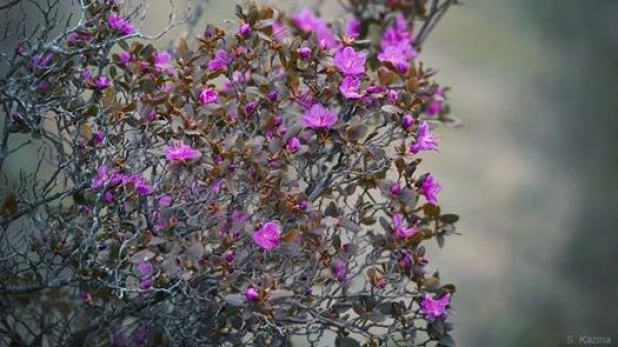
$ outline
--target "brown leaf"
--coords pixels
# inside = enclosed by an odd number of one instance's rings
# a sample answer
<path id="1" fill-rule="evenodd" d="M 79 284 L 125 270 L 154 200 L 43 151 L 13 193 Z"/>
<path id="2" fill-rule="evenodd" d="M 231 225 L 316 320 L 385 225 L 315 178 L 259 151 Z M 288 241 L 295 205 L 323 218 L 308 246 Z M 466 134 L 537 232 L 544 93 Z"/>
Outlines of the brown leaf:
<path id="1" fill-rule="evenodd" d="M 0 214 L 3 218 L 7 218 L 17 213 L 18 211 L 18 204 L 16 195 L 12 192 L 9 192 L 4 199 L 0 208 Z"/>
<path id="2" fill-rule="evenodd" d="M 93 131 L 90 125 L 86 124 L 83 124 L 80 128 L 80 133 L 83 138 L 88 141 L 91 141 L 93 137 Z"/>

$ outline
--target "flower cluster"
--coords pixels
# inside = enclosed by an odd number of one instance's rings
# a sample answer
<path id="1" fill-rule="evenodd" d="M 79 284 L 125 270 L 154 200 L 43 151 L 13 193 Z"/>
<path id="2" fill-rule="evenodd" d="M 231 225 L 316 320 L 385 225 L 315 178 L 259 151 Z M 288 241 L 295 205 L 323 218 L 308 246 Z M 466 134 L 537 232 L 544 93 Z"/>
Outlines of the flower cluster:
<path id="1" fill-rule="evenodd" d="M 55 53 L 23 51 L 27 72 L 44 83 L 45 97 L 74 90 L 75 95 L 58 97 L 58 127 L 68 143 L 55 146 L 61 154 L 71 151 L 56 175 L 69 182 L 71 207 L 55 214 L 53 252 L 66 256 L 72 279 L 98 322 L 106 316 L 114 322 L 90 330 L 118 328 L 108 335 L 121 342 L 131 338 L 145 345 L 166 339 L 185 345 L 203 345 L 205 340 L 218 345 L 281 345 L 294 335 L 309 336 L 330 328 L 337 333 L 337 341 L 349 341 L 348 345 L 412 344 L 417 330 L 445 346 L 450 338 L 449 308 L 456 286 L 442 283 L 432 270 L 424 245 L 434 239 L 442 248 L 445 237 L 455 233 L 456 215 L 442 212 L 441 186 L 435 173 L 421 172 L 424 157 L 438 155 L 438 125 L 450 123 L 447 90 L 433 80 L 433 73 L 417 61 L 421 34 L 411 30 L 428 18 L 423 9 L 400 2 L 349 1 L 355 17 L 339 28 L 308 10 L 290 14 L 253 4 L 247 9 L 237 8 L 238 24 L 229 31 L 209 25 L 199 37 L 180 39 L 175 50 L 162 51 L 131 36 L 137 32 L 116 1 L 99 2 L 89 11 L 87 24 L 65 37 L 67 49 L 86 50 L 77 63 Z M 34 131 L 32 116 L 17 107 L 10 121 L 21 132 Z M 45 76 L 50 69 L 68 75 L 62 78 Z M 57 134 L 44 134 L 43 140 L 56 141 Z M 37 240 L 35 250 L 47 249 Z M 368 28 L 381 20 L 386 25 Z"/>

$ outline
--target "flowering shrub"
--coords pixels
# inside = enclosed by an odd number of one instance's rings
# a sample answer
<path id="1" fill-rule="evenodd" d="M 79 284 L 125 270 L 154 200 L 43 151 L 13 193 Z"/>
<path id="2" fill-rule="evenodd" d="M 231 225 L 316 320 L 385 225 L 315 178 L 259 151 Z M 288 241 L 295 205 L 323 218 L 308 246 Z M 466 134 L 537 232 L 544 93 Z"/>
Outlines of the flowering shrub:
<path id="1" fill-rule="evenodd" d="M 0 226 L 0 299 L 5 312 L 27 329 L 0 321 L 4 342 L 31 344 L 45 340 L 54 345 L 232 345 L 281 346 L 303 336 L 312 346 L 330 337 L 337 346 L 453 345 L 449 310 L 455 286 L 441 283 L 422 245 L 434 238 L 442 248 L 445 237 L 455 233 L 456 214 L 443 213 L 437 199 L 442 188 L 436 174 L 422 173 L 422 157 L 438 152 L 436 125 L 453 123 L 446 102 L 446 89 L 432 80 L 435 73 L 417 61 L 422 41 L 453 1 L 347 1 L 348 23 L 329 23 L 309 10 L 287 15 L 267 6 L 237 7 L 238 27 L 230 32 L 210 26 L 193 43 L 181 38 L 172 53 L 149 46 L 118 1 L 82 1 L 83 19 L 57 41 L 23 41 L 14 54 L 1 56 L 12 68 L 1 80 L 2 106 L 6 117 L 0 156 L 0 168 L 8 156 L 32 144 L 31 140 L 11 149 L 8 139 L 21 132 L 42 143 L 41 160 L 54 158 L 50 175 L 38 170 L 22 175 L 22 183 L 4 189 Z M 42 311 L 24 301 L 53 303 L 52 308 Z"/>

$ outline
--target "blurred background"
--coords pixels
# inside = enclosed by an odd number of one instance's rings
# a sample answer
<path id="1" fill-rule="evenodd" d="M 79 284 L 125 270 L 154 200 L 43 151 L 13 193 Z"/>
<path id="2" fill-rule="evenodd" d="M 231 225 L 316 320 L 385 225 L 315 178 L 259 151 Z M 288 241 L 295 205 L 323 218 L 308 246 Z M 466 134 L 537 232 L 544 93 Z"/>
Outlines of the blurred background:
<path id="1" fill-rule="evenodd" d="M 444 209 L 460 214 L 459 230 L 464 235 L 451 237 L 443 250 L 429 249 L 429 256 L 443 280 L 457 284 L 458 290 L 454 303 L 455 338 L 460 346 L 566 346 L 570 335 L 578 345 L 580 336 L 611 338 L 618 344 L 618 257 L 618 170 L 618 0 L 587 0 L 467 0 L 463 5 L 452 8 L 429 38 L 421 55 L 424 65 L 439 69 L 438 82 L 453 88 L 449 96 L 453 114 L 465 122 L 461 129 L 440 129 L 441 153 L 425 155 L 425 170 L 433 172 L 442 183 L 441 203 Z M 233 20 L 233 1 L 211 0 L 197 29 L 199 33 L 207 22 L 225 26 L 225 19 Z M 153 0 L 149 15 L 140 27 L 146 32 L 156 32 L 167 19 L 169 7 Z M 335 0 L 325 0 L 320 8 L 326 17 L 345 16 Z M 298 8 L 303 1 L 267 1 L 282 4 L 286 8 Z M 160 41 L 163 46 L 183 31 L 174 30 Z"/>

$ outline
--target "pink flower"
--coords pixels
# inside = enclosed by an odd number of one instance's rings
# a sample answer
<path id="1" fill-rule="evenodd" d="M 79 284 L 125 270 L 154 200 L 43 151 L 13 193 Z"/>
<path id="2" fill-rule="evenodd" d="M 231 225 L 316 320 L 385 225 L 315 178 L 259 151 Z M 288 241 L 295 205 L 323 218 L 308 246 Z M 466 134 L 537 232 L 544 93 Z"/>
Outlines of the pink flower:
<path id="1" fill-rule="evenodd" d="M 154 52 L 153 55 L 154 66 L 157 73 L 173 74 L 172 56 L 167 52 Z"/>
<path id="2" fill-rule="evenodd" d="M 147 279 L 143 279 L 140 283 L 139 288 L 143 290 L 147 290 L 151 288 L 152 288 L 152 280 L 149 278 L 145 278 Z"/>
<path id="3" fill-rule="evenodd" d="M 292 19 L 297 28 L 301 31 L 306 33 L 315 32 L 318 43 L 326 49 L 332 48 L 336 46 L 336 41 L 335 37 L 325 21 L 315 16 L 308 8 L 292 16 Z"/>
<path id="4" fill-rule="evenodd" d="M 348 268 L 347 264 L 343 259 L 339 258 L 335 261 L 332 271 L 333 276 L 340 282 L 343 283 L 347 281 Z"/>
<path id="5" fill-rule="evenodd" d="M 180 142 L 176 142 L 171 146 L 166 149 L 166 159 L 174 163 L 181 163 L 192 162 L 199 159 L 201 157 L 201 153 L 199 151 L 192 148 L 188 145 L 183 144 Z"/>
<path id="6" fill-rule="evenodd" d="M 250 302 L 255 302 L 259 300 L 259 292 L 255 289 L 252 287 L 251 287 L 246 290 L 245 295 L 246 300 Z"/>
<path id="7" fill-rule="evenodd" d="M 402 125 L 404 129 L 407 129 L 411 127 L 414 123 L 414 119 L 411 114 L 407 114 L 403 117 L 402 121 Z"/>
<path id="8" fill-rule="evenodd" d="M 152 186 L 146 182 L 140 177 L 140 179 L 135 181 L 135 189 L 137 193 L 141 196 L 147 196 L 153 194 L 154 190 Z"/>
<path id="9" fill-rule="evenodd" d="M 213 88 L 205 88 L 201 90 L 199 97 L 200 102 L 202 105 L 206 105 L 214 103 L 218 100 L 219 96 L 218 92 Z"/>
<path id="10" fill-rule="evenodd" d="M 383 63 L 388 62 L 392 64 L 400 73 L 406 73 L 408 69 L 410 64 L 408 55 L 405 50 L 402 49 L 401 46 L 389 46 L 384 48 L 382 52 L 378 54 L 378 60 Z"/>
<path id="11" fill-rule="evenodd" d="M 421 151 L 438 150 L 438 140 L 436 136 L 432 134 L 429 128 L 429 124 L 423 120 L 419 126 L 416 142 L 410 147 L 410 153 L 416 154 Z"/>
<path id="12" fill-rule="evenodd" d="M 394 195 L 399 195 L 401 192 L 402 191 L 401 186 L 399 183 L 395 182 L 389 188 L 390 193 Z"/>
<path id="13" fill-rule="evenodd" d="M 304 126 L 308 128 L 319 129 L 329 129 L 338 121 L 338 117 L 336 113 L 324 108 L 320 103 L 313 105 L 303 116 L 301 121 Z"/>
<path id="14" fill-rule="evenodd" d="M 355 78 L 352 76 L 346 76 L 340 85 L 339 89 L 343 96 L 347 99 L 358 99 L 362 97 L 358 92 L 361 86 L 361 82 L 360 79 Z"/>
<path id="15" fill-rule="evenodd" d="M 95 88 L 99 90 L 103 90 L 111 86 L 111 81 L 108 77 L 104 76 L 98 76 L 98 77 L 94 79 L 94 84 Z"/>
<path id="16" fill-rule="evenodd" d="M 135 33 L 136 31 L 135 27 L 126 19 L 122 17 L 116 13 L 112 13 L 108 18 L 108 24 L 111 29 L 119 32 L 125 35 L 129 35 Z"/>
<path id="17" fill-rule="evenodd" d="M 91 34 L 89 33 L 71 32 L 67 37 L 67 41 L 69 45 L 75 45 L 80 42 L 90 42 L 93 38 Z"/>
<path id="18" fill-rule="evenodd" d="M 441 191 L 442 187 L 434 178 L 430 173 L 425 178 L 422 184 L 421 190 L 427 201 L 432 204 L 437 206 L 438 202 L 437 195 Z"/>
<path id="19" fill-rule="evenodd" d="M 161 197 L 160 196 L 159 203 L 160 205 L 165 206 L 170 206 L 172 203 L 172 199 L 169 195 L 165 195 Z"/>
<path id="20" fill-rule="evenodd" d="M 393 224 L 395 228 L 395 236 L 402 238 L 408 238 L 414 236 L 418 231 L 418 227 L 415 225 L 409 228 L 405 226 L 405 220 L 401 214 L 397 213 L 392 218 Z"/>
<path id="21" fill-rule="evenodd" d="M 281 232 L 279 222 L 277 221 L 269 221 L 264 224 L 260 230 L 254 233 L 253 238 L 254 242 L 261 248 L 264 250 L 269 251 L 276 249 L 280 243 L 280 236 Z"/>
<path id="22" fill-rule="evenodd" d="M 131 53 L 126 51 L 123 51 L 118 54 L 120 64 L 124 66 L 125 66 L 130 62 L 132 61 L 132 55 Z"/>
<path id="23" fill-rule="evenodd" d="M 443 88 L 438 88 L 434 94 L 432 101 L 429 106 L 426 110 L 425 113 L 429 116 L 434 116 L 440 114 L 442 111 L 442 105 L 444 100 L 445 100 L 444 96 L 444 92 Z"/>
<path id="24" fill-rule="evenodd" d="M 109 170 L 110 170 L 108 166 L 103 165 L 99 167 L 96 175 L 93 179 L 91 183 L 91 188 L 93 189 L 97 189 L 103 187 L 106 183 L 109 177 Z"/>
<path id="25" fill-rule="evenodd" d="M 359 19 L 355 17 L 354 17 L 349 20 L 348 21 L 346 25 L 346 36 L 356 39 L 360 36 L 361 24 L 361 23 Z"/>
<path id="26" fill-rule="evenodd" d="M 356 76 L 365 74 L 366 53 L 362 52 L 357 52 L 351 47 L 346 47 L 335 54 L 334 59 L 335 64 L 339 69 L 345 76 L 351 75 Z"/>
<path id="27" fill-rule="evenodd" d="M 310 57 L 312 53 L 311 48 L 307 47 L 302 47 L 297 50 L 297 51 L 300 56 L 302 59 L 306 59 Z"/>
<path id="28" fill-rule="evenodd" d="M 114 196 L 112 192 L 111 191 L 107 191 L 104 195 L 104 200 L 107 205 L 112 204 L 114 201 Z"/>
<path id="29" fill-rule="evenodd" d="M 294 153 L 298 151 L 300 149 L 301 145 L 300 141 L 297 137 L 293 137 L 289 139 L 286 146 L 286 149 L 292 153 Z"/>
<path id="30" fill-rule="evenodd" d="M 289 36 L 289 31 L 287 27 L 285 26 L 280 22 L 276 20 L 275 20 L 272 25 L 272 36 L 275 41 L 279 41 L 280 42 L 282 41 Z"/>
<path id="31" fill-rule="evenodd" d="M 38 70 L 42 70 L 46 69 L 50 67 L 54 57 L 55 56 L 51 53 L 44 53 L 46 54 L 38 53 L 40 54 L 35 54 L 31 59 L 32 64 L 34 68 Z"/>
<path id="32" fill-rule="evenodd" d="M 239 29 L 239 34 L 246 37 L 247 36 L 251 34 L 252 30 L 251 26 L 247 23 L 245 23 L 241 25 Z"/>
<path id="33" fill-rule="evenodd" d="M 450 303 L 452 294 L 448 293 L 440 299 L 435 299 L 429 294 L 425 294 L 425 295 L 421 303 L 421 309 L 430 321 L 433 321 L 441 317 L 446 314 L 446 308 Z"/>
<path id="34" fill-rule="evenodd" d="M 138 266 L 138 270 L 142 278 L 148 277 L 153 273 L 154 269 L 151 263 L 146 261 L 147 262 L 141 262 Z"/>
<path id="35" fill-rule="evenodd" d="M 235 57 L 231 55 L 228 55 L 226 51 L 221 49 L 215 53 L 215 57 L 210 61 L 209 61 L 207 65 L 210 70 L 214 71 L 223 70 L 227 69 L 229 63 L 232 63 L 235 59 Z"/>

